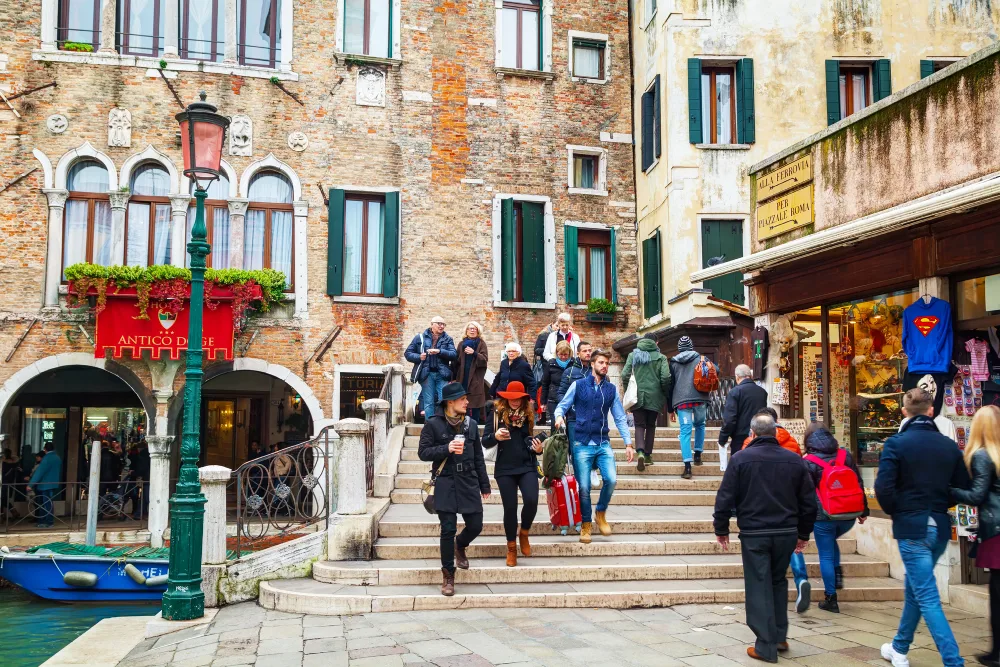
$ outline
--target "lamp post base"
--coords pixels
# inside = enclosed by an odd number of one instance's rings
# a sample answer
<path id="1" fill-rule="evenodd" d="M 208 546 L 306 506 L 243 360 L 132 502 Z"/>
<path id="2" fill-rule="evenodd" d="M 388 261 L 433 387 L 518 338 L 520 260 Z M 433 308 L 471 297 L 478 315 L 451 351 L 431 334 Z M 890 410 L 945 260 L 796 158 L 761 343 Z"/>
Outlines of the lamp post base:
<path id="1" fill-rule="evenodd" d="M 182 489 L 179 483 L 177 491 L 170 501 L 171 529 L 169 586 L 162 599 L 162 618 L 169 620 L 192 620 L 204 616 L 204 594 L 201 588 L 201 548 L 193 549 L 191 543 L 196 539 L 200 548 L 203 528 L 205 498 L 200 491 L 200 484 L 190 489 Z"/>

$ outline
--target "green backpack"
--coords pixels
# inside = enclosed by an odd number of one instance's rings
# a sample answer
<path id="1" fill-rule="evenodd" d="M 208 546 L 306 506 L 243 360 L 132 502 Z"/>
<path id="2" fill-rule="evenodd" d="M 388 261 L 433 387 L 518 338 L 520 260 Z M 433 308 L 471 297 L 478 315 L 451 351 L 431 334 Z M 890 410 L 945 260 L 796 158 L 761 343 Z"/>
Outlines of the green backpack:
<path id="1" fill-rule="evenodd" d="M 547 489 L 550 484 L 550 480 L 561 479 L 564 474 L 568 459 L 569 445 L 569 439 L 564 429 L 559 429 L 545 440 L 542 456 L 542 470 L 545 480 L 542 485 Z"/>

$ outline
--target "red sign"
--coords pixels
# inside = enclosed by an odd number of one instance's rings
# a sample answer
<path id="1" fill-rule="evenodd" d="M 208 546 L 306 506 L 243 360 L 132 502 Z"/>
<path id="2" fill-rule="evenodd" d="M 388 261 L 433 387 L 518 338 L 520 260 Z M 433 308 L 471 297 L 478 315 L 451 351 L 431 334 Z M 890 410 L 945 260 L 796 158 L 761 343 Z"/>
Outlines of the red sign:
<path id="1" fill-rule="evenodd" d="M 926 337 L 936 326 L 939 322 L 939 318 L 932 316 L 917 316 L 913 321 L 915 328 Z"/>
<path id="2" fill-rule="evenodd" d="M 190 311 L 189 302 L 185 300 L 183 308 L 176 314 L 165 309 L 151 299 L 147 311 L 148 319 L 139 319 L 138 300 L 134 289 L 124 289 L 116 293 L 107 293 L 106 308 L 97 315 L 95 357 L 103 359 L 109 349 L 114 358 L 120 358 L 127 349 L 133 358 L 139 358 L 144 350 L 149 350 L 153 358 L 159 358 L 167 352 L 173 361 L 179 359 L 182 352 L 187 349 Z M 203 346 L 206 359 L 212 360 L 221 352 L 226 360 L 233 359 L 234 332 L 232 294 L 225 289 L 225 296 L 218 294 L 224 290 L 217 287 L 213 292 L 214 309 L 203 307 Z"/>

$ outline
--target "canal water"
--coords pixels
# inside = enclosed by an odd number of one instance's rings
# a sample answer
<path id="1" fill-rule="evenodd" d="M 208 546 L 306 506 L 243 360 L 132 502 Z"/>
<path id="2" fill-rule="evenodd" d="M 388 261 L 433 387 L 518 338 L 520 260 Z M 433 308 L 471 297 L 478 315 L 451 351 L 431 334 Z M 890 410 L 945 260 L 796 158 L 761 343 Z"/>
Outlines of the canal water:
<path id="1" fill-rule="evenodd" d="M 102 619 L 117 616 L 154 616 L 159 610 L 159 603 L 123 604 L 67 604 L 45 601 L 18 588 L 2 587 L 0 593 L 0 652 L 3 657 L 0 662 L 4 667 L 37 667 Z"/>

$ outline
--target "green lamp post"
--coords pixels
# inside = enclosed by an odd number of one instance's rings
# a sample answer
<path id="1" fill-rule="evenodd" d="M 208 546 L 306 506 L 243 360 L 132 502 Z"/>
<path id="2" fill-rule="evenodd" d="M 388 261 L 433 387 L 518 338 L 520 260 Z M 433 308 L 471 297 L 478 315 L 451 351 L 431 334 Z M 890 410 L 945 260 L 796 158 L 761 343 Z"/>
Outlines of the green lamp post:
<path id="1" fill-rule="evenodd" d="M 200 426 L 202 370 L 202 315 L 204 299 L 204 275 L 210 246 L 207 242 L 204 204 L 207 197 L 206 185 L 220 176 L 220 166 L 226 130 L 230 123 L 229 119 L 217 113 L 217 108 L 205 101 L 206 95 L 203 91 L 199 100 L 175 117 L 179 121 L 184 164 L 184 174 L 195 183 L 196 216 L 187 250 L 191 258 L 191 286 L 188 341 L 186 356 L 184 396 L 184 411 L 179 479 L 173 496 L 170 500 L 170 531 L 168 585 L 162 600 L 162 618 L 170 620 L 191 620 L 204 616 L 204 595 L 201 589 L 202 540 L 205 498 L 201 492 L 198 468 L 200 449 Z"/>

